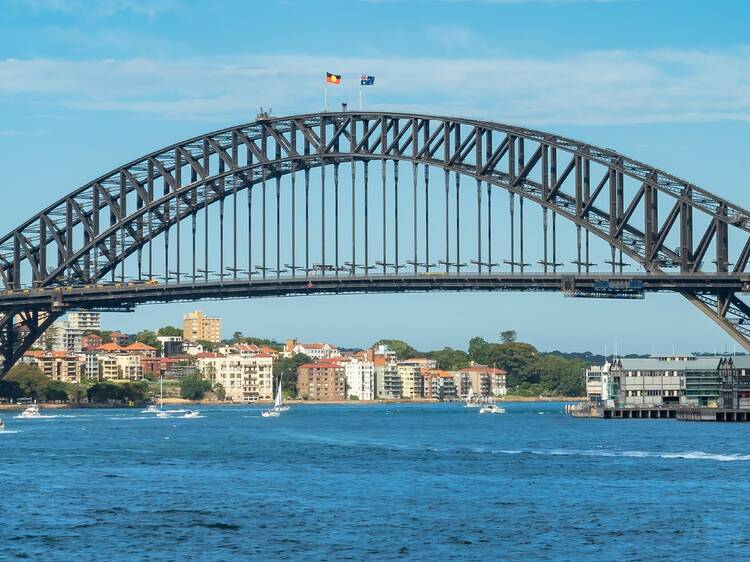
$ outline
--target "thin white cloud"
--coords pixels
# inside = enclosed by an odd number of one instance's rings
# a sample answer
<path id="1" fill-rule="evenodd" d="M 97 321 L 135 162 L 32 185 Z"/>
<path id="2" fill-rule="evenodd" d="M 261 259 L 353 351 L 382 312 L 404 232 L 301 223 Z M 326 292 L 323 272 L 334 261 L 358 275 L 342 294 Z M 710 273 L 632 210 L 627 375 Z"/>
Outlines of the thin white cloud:
<path id="1" fill-rule="evenodd" d="M 477 59 L 316 57 L 312 55 L 257 55 L 222 60 L 197 58 L 176 60 L 148 59 L 73 61 L 42 59 L 0 61 L 0 99 L 34 101 L 80 111 L 114 111 L 171 119 L 231 119 L 253 113 L 258 106 L 273 106 L 277 113 L 321 109 L 324 71 L 343 73 L 344 84 L 328 87 L 331 108 L 346 99 L 355 108 L 361 72 L 376 75 L 376 87 L 364 89 L 368 107 L 467 115 L 534 125 L 550 123 L 593 124 L 714 121 L 725 120 L 750 121 L 750 49 L 744 47 L 720 52 L 690 50 L 600 51 L 550 58 L 499 56 Z"/>
<path id="2" fill-rule="evenodd" d="M 48 12 L 54 12 L 87 17 L 110 17 L 120 13 L 128 13 L 153 19 L 160 14 L 171 11 L 176 8 L 176 3 L 171 0 L 14 0 L 15 3 L 30 9 L 35 13 Z"/>

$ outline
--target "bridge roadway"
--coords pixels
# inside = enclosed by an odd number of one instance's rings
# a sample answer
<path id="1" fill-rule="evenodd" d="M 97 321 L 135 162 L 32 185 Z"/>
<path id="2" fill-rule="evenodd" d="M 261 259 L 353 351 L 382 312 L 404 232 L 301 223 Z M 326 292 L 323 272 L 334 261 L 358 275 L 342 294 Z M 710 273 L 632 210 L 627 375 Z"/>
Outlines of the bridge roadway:
<path id="1" fill-rule="evenodd" d="M 136 281 L 60 287 L 36 288 L 0 292 L 0 312 L 15 310 L 44 310 L 63 311 L 69 308 L 98 309 L 131 309 L 135 304 L 162 303 L 184 301 L 332 294 L 385 293 L 450 291 L 560 291 L 567 295 L 600 298 L 630 298 L 642 296 L 644 292 L 710 292 L 715 293 L 750 292 L 750 273 L 714 274 L 702 272 L 673 274 L 644 273 L 636 274 L 586 274 L 558 273 L 554 274 L 472 273 L 467 274 L 445 273 L 389 274 L 350 275 L 346 273 L 290 277 L 275 276 L 253 279 L 219 279 L 197 282 L 163 283 Z"/>

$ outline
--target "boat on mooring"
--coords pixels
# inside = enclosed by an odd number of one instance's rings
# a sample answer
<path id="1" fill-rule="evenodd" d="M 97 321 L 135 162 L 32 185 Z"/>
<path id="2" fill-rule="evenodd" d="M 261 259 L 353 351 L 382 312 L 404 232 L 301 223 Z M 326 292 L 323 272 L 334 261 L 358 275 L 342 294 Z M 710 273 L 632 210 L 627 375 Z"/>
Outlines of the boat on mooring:
<path id="1" fill-rule="evenodd" d="M 30 405 L 17 417 L 22 418 L 36 418 L 40 417 L 40 411 L 38 405 Z"/>
<path id="2" fill-rule="evenodd" d="M 485 405 L 481 407 L 479 413 L 482 414 L 501 414 L 506 413 L 506 410 L 495 403 L 491 403 Z"/>

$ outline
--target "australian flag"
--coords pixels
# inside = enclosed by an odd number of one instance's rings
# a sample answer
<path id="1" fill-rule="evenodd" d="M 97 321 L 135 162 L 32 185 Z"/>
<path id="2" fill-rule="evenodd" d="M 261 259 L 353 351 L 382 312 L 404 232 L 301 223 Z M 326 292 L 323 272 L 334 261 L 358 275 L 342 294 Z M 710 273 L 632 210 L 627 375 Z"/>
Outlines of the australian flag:
<path id="1" fill-rule="evenodd" d="M 375 77 L 373 76 L 365 75 L 361 75 L 361 86 L 370 86 L 374 85 L 375 81 Z"/>

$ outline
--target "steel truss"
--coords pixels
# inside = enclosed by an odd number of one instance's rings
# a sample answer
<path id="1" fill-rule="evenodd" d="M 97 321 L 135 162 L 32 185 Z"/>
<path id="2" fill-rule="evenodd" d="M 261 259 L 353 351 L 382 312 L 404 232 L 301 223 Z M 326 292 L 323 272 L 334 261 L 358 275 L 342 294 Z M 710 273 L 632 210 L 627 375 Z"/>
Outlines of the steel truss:
<path id="1" fill-rule="evenodd" d="M 0 238 L 0 280 L 5 290 L 0 329 L 4 373 L 71 302 L 105 283 L 125 291 L 118 302 L 92 300 L 76 306 L 130 306 L 143 300 L 141 282 L 161 278 L 163 294 L 192 287 L 194 295 L 205 295 L 196 284 L 221 288 L 224 282 L 276 279 L 278 286 L 296 286 L 300 279 L 345 275 L 365 279 L 392 274 L 405 280 L 377 290 L 408 290 L 418 284 L 400 275 L 456 277 L 469 273 L 492 275 L 504 268 L 522 280 L 529 270 L 524 203 L 541 210 L 543 247 L 539 274 L 554 279 L 562 269 L 558 240 L 559 218 L 575 227 L 575 238 L 566 237 L 564 248 L 575 251 L 574 275 L 591 275 L 590 236 L 609 245 L 608 278 L 623 278 L 628 263 L 641 265 L 651 281 L 648 290 L 677 290 L 750 351 L 750 309 L 738 295 L 750 287 L 744 275 L 750 258 L 750 212 L 677 177 L 612 151 L 548 133 L 486 121 L 400 113 L 342 112 L 272 118 L 262 114 L 257 121 L 190 139 L 144 156 L 77 189 Z M 507 193 L 510 230 L 508 259 L 498 260 L 492 196 Z M 319 263 L 311 262 L 310 175 L 320 172 Z M 399 190 L 399 162 L 411 166 L 411 185 Z M 346 234 L 341 228 L 346 210 L 339 204 L 349 186 L 351 205 Z M 466 208 L 466 180 L 476 183 L 476 208 Z M 706 281 L 676 286 L 671 270 Z M 412 213 L 403 212 L 404 189 L 413 199 Z M 373 181 L 370 164 L 380 161 L 380 182 Z M 445 180 L 436 186 L 430 170 L 441 170 Z M 351 179 L 340 178 L 340 166 L 351 167 Z M 474 233 L 461 224 L 473 212 Z M 367 208 L 380 198 L 380 218 Z M 380 224 L 381 239 L 376 248 L 372 230 Z M 340 242 L 352 242 L 347 262 Z M 435 237 L 435 224 L 444 229 L 444 241 Z M 291 201 L 281 178 L 291 179 Z M 473 240 L 473 255 L 466 256 L 466 240 Z M 434 210 L 437 203 L 444 203 L 444 215 Z M 524 285 L 508 281 L 510 288 L 523 289 Z M 419 169 L 423 170 L 423 190 L 419 183 Z M 225 223 L 232 227 L 227 241 Z"/>

